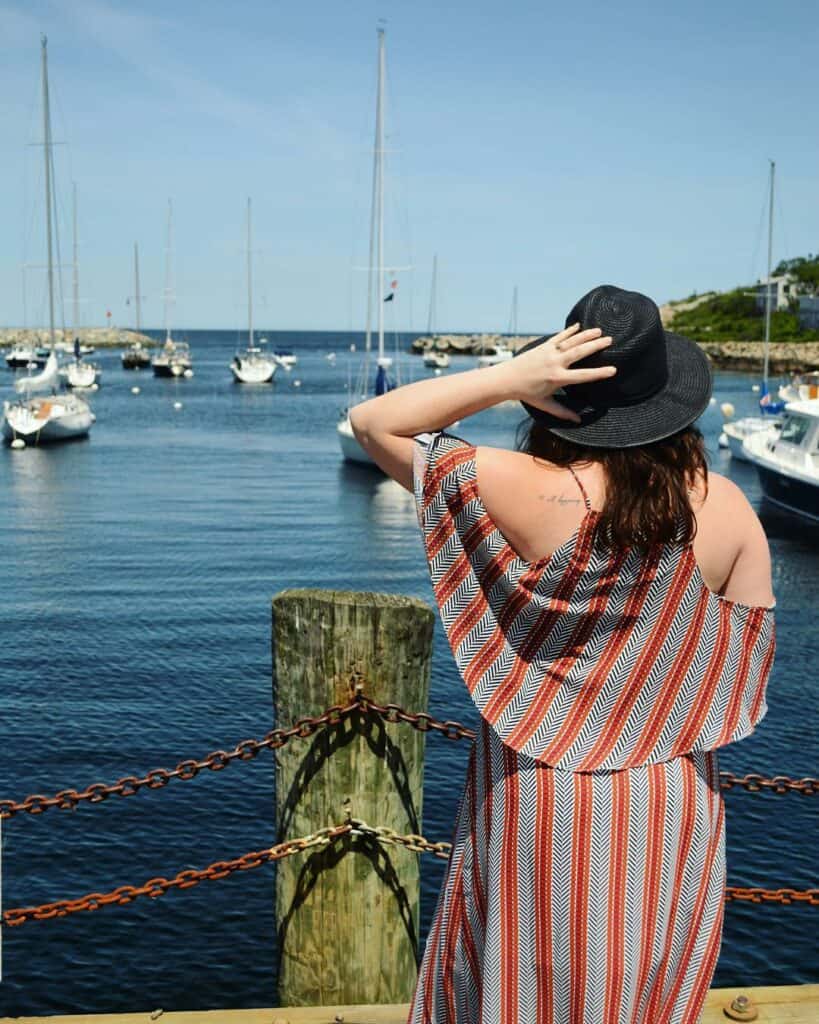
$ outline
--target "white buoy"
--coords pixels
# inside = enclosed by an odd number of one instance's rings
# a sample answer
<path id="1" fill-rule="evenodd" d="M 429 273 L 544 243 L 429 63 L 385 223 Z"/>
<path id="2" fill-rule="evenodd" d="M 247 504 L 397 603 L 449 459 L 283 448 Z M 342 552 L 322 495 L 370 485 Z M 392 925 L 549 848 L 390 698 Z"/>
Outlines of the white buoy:
<path id="1" fill-rule="evenodd" d="M 760 390 L 760 385 L 758 384 L 753 384 L 751 390 L 757 394 Z"/>
<path id="2" fill-rule="evenodd" d="M 131 393 L 134 395 L 139 395 L 141 390 L 139 386 L 133 386 L 131 389 Z"/>
<path id="3" fill-rule="evenodd" d="M 439 368 L 435 368 L 434 373 L 435 376 L 440 376 L 442 372 L 443 371 Z"/>
<path id="4" fill-rule="evenodd" d="M 184 372 L 183 376 L 187 379 L 193 378 L 194 374 L 194 373 L 192 369 L 186 369 Z"/>
<path id="5" fill-rule="evenodd" d="M 96 391 L 100 388 L 99 387 L 98 383 L 94 382 L 91 387 L 91 391 Z"/>
<path id="6" fill-rule="evenodd" d="M 733 418 L 735 414 L 735 410 L 734 405 L 730 402 L 723 402 L 720 407 L 721 412 L 723 416 L 727 419 Z"/>
<path id="7" fill-rule="evenodd" d="M 331 352 L 327 354 L 325 358 L 329 361 L 334 361 L 336 357 L 335 352 Z"/>
<path id="8" fill-rule="evenodd" d="M 350 351 L 351 353 L 355 353 L 356 351 L 356 347 L 355 343 L 351 343 L 350 347 Z"/>
<path id="9" fill-rule="evenodd" d="M 173 408 L 176 410 L 180 410 L 184 407 L 183 406 L 181 402 L 178 401 L 173 403 Z"/>
<path id="10" fill-rule="evenodd" d="M 715 406 L 716 404 L 716 400 L 717 399 L 712 396 L 709 400 L 709 406 Z"/>
<path id="11" fill-rule="evenodd" d="M 300 379 L 294 379 L 292 382 L 293 387 L 300 387 L 302 383 Z"/>
<path id="12" fill-rule="evenodd" d="M 26 448 L 26 442 L 21 438 L 16 438 L 12 440 L 10 447 L 13 449 L 18 450 Z"/>

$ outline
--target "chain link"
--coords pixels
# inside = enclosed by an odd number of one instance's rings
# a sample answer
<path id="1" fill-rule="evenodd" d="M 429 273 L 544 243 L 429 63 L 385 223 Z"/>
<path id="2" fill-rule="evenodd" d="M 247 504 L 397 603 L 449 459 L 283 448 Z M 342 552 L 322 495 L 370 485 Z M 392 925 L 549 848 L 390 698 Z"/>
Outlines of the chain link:
<path id="1" fill-rule="evenodd" d="M 422 733 L 435 731 L 450 740 L 475 739 L 475 731 L 453 720 L 442 721 L 425 712 L 411 712 L 394 703 L 380 704 L 358 691 L 349 704 L 330 706 L 321 715 L 302 717 L 291 727 L 274 729 L 261 740 L 247 739 L 240 742 L 230 751 L 217 750 L 199 760 L 186 759 L 171 769 L 157 768 L 140 777 L 127 775 L 113 784 L 93 783 L 83 790 L 65 789 L 50 797 L 39 794 L 30 795 L 20 802 L 0 798 L 0 819 L 8 819 L 19 813 L 41 814 L 49 809 L 72 810 L 81 802 L 100 803 L 112 796 L 132 796 L 144 789 L 153 790 L 163 789 L 173 778 L 185 781 L 195 778 L 202 770 L 221 771 L 236 760 L 243 761 L 253 760 L 262 750 L 282 748 L 293 738 L 308 739 L 322 728 L 336 725 L 365 709 L 377 715 L 390 724 L 408 724 Z M 768 791 L 779 794 L 795 792 L 805 795 L 819 795 L 819 778 L 792 779 L 784 776 L 768 778 L 758 774 L 736 775 L 730 772 L 720 772 L 721 788 L 727 790 L 742 788 L 750 792 Z"/>
<path id="2" fill-rule="evenodd" d="M 310 849 L 327 846 L 345 835 L 371 836 L 378 842 L 420 853 L 428 853 L 440 859 L 449 859 L 452 843 L 442 841 L 434 842 L 421 835 L 410 833 L 402 834 L 386 826 L 374 827 L 359 819 L 351 817 L 343 823 L 320 829 L 306 836 L 288 840 L 265 850 L 250 852 L 228 861 L 218 861 L 201 870 L 187 868 L 171 879 L 160 877 L 152 878 L 140 886 L 122 885 L 107 894 L 92 893 L 76 899 L 64 899 L 37 906 L 7 910 L 2 915 L 2 922 L 11 927 L 35 920 L 45 920 L 112 905 L 126 905 L 143 896 L 157 899 L 173 889 L 188 889 L 204 881 L 220 880 L 238 871 L 251 870 Z M 801 891 L 788 888 L 773 890 L 727 886 L 724 897 L 726 902 L 737 901 L 791 905 L 797 902 L 819 907 L 819 888 Z"/>

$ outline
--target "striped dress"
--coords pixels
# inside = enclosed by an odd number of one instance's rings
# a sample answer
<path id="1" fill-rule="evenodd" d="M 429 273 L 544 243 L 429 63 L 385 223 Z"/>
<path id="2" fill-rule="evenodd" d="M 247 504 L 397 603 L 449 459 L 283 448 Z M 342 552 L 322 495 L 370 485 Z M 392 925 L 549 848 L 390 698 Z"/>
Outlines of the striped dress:
<path id="1" fill-rule="evenodd" d="M 460 674 L 482 718 L 457 813 L 452 852 L 425 948 L 409 1019 L 412 1024 L 697 1024 L 720 950 L 725 878 L 724 813 L 715 748 L 750 734 L 767 710 L 765 691 L 775 649 L 773 609 L 747 606 L 717 596 L 707 588 L 689 545 L 671 542 L 646 551 L 608 549 L 596 538 L 599 513 L 590 506 L 574 535 L 547 557 L 527 562 L 514 552 L 483 506 L 476 482 L 474 447 L 444 432 L 417 438 L 414 462 L 415 497 L 436 601 Z"/>

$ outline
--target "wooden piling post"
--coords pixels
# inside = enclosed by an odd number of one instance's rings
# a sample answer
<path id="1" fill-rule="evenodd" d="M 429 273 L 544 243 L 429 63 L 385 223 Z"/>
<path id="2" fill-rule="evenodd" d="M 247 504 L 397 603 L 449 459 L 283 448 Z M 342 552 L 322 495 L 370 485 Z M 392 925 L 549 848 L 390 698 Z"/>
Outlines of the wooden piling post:
<path id="1" fill-rule="evenodd" d="M 276 891 L 280 1005 L 305 1005 L 402 1003 L 411 998 L 417 970 L 420 875 L 419 854 L 356 833 L 282 860 L 277 864 Z M 422 601 L 397 595 L 304 589 L 284 591 L 273 599 L 273 694 L 278 726 L 287 726 L 302 717 L 318 715 L 331 705 L 347 705 L 360 685 L 363 694 L 382 704 L 395 703 L 410 710 L 427 710 L 434 614 Z M 404 833 L 421 832 L 424 734 L 405 724 L 390 724 L 374 713 L 362 712 L 275 751 L 278 842 L 343 822 L 347 816 Z"/>

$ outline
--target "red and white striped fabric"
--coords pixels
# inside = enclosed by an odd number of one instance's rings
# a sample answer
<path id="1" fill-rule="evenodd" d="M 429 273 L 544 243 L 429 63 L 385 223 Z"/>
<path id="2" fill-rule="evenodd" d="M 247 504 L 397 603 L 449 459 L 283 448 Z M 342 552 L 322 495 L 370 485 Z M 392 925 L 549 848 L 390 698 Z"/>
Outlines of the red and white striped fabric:
<path id="1" fill-rule="evenodd" d="M 413 1024 L 696 1024 L 715 968 L 721 937 L 725 876 L 724 821 L 715 748 L 748 735 L 766 712 L 765 690 L 776 643 L 772 609 L 746 606 L 718 597 L 706 587 L 689 544 L 663 544 L 648 552 L 608 550 L 597 538 L 598 512 L 589 508 L 574 535 L 547 557 L 530 563 L 517 556 L 487 513 L 476 486 L 474 447 L 444 432 L 417 439 L 414 470 L 416 500 L 435 596 L 456 663 L 484 721 L 471 755 L 449 865 L 428 939 L 410 1015 Z"/>

